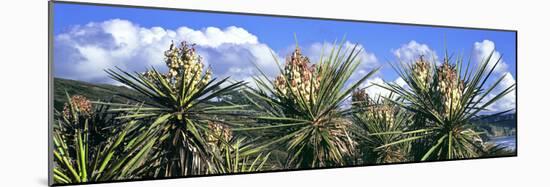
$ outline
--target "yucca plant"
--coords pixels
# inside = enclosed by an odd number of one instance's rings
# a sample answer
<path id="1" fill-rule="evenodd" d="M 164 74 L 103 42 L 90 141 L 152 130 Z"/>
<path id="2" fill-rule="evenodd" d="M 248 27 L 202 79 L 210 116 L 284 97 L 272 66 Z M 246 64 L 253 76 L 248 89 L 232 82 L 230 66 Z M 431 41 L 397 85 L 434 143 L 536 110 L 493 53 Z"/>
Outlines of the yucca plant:
<path id="1" fill-rule="evenodd" d="M 321 55 L 317 64 L 310 65 L 309 59 L 302 54 L 298 46 L 287 59 L 284 68 L 280 67 L 280 74 L 273 80 L 263 73 L 261 77 L 254 78 L 258 88 L 250 88 L 247 95 L 261 113 L 256 118 L 262 126 L 254 127 L 248 129 L 263 129 L 265 144 L 256 148 L 283 149 L 288 153 L 284 168 L 308 168 L 334 166 L 344 166 L 347 159 L 355 149 L 355 142 L 351 139 L 349 129 L 351 121 L 345 117 L 351 109 L 343 107 L 345 101 L 351 96 L 351 92 L 355 89 L 377 70 L 372 71 L 346 87 L 346 83 L 360 62 L 357 57 L 360 51 L 356 46 L 350 49 L 342 49 L 342 44 L 333 48 L 328 56 Z"/>
<path id="2" fill-rule="evenodd" d="M 497 78 L 491 85 L 486 85 L 499 61 L 493 64 L 489 64 L 492 54 L 475 66 L 468 61 L 465 66 L 462 56 L 453 61 L 447 54 L 441 65 L 437 65 L 433 62 L 428 62 L 421 56 L 415 63 L 402 63 L 394 68 L 405 81 L 408 86 L 400 86 L 394 83 L 386 85 L 380 85 L 400 96 L 404 101 L 393 101 L 414 114 L 414 122 L 408 137 L 379 147 L 383 148 L 395 144 L 412 141 L 414 154 L 417 160 L 435 160 L 469 158 L 481 156 L 478 153 L 484 149 L 479 133 L 474 131 L 474 125 L 472 121 L 481 112 L 487 112 L 488 107 L 516 88 L 514 84 L 498 92 L 494 89 L 500 84 L 504 77 Z M 488 97 L 494 93 L 494 97 Z"/>
<path id="3" fill-rule="evenodd" d="M 214 122 L 209 122 L 210 133 L 211 132 L 207 138 L 208 144 L 214 153 L 221 156 L 222 160 L 212 159 L 220 173 L 239 173 L 261 171 L 266 169 L 266 163 L 269 159 L 270 153 L 264 154 L 263 152 L 256 155 L 245 155 L 243 154 L 246 150 L 253 149 L 255 145 L 251 142 L 244 141 L 246 138 L 234 137 L 231 130 L 228 126 Z"/>
<path id="4" fill-rule="evenodd" d="M 273 168 L 266 164 L 270 157 L 271 153 L 260 153 L 255 156 L 247 155 L 240 154 L 247 149 L 251 149 L 248 147 L 243 147 L 242 142 L 244 140 L 240 139 L 233 143 L 232 143 L 227 147 L 224 150 L 225 155 L 223 155 L 224 159 L 223 163 L 219 166 L 220 170 L 220 173 L 241 173 L 263 171 L 271 169 Z"/>
<path id="5" fill-rule="evenodd" d="M 405 143 L 386 146 L 385 145 L 401 140 L 404 136 L 403 134 L 411 120 L 411 115 L 392 102 L 379 95 L 372 98 L 362 89 L 354 91 L 352 99 L 354 111 L 353 116 L 354 128 L 353 133 L 357 138 L 358 146 L 360 151 L 357 153 L 362 162 L 359 163 L 366 164 L 391 163 L 408 161 L 409 157 L 408 152 L 411 145 Z M 394 97 L 390 94 L 389 98 Z M 385 146 L 382 148 L 378 147 Z"/>
<path id="6" fill-rule="evenodd" d="M 144 111 L 138 115 L 126 117 L 135 119 L 146 118 L 156 119 L 153 128 L 158 129 L 157 133 L 150 137 L 158 140 L 154 147 L 156 152 L 152 157 L 157 158 L 156 164 L 159 168 L 154 172 L 153 177 L 164 177 L 209 174 L 217 172 L 211 158 L 220 159 L 219 155 L 215 155 L 209 147 L 206 138 L 209 133 L 208 122 L 229 123 L 220 118 L 224 115 L 233 114 L 243 106 L 231 105 L 213 105 L 212 100 L 218 97 L 234 91 L 244 84 L 241 82 L 229 83 L 226 78 L 219 81 L 211 77 L 211 69 L 204 70 L 202 60 L 192 45 L 182 42 L 179 47 L 171 45 L 165 53 L 165 62 L 168 68 L 168 73 L 162 73 L 153 68 L 142 74 L 138 73 L 132 74 L 119 69 L 119 71 L 107 70 L 107 72 L 112 78 L 150 98 L 153 102 L 144 104 L 148 107 L 140 109 Z M 124 110 L 131 111 L 139 109 L 130 107 Z"/>
<path id="7" fill-rule="evenodd" d="M 80 95 L 74 95 L 70 98 L 67 94 L 68 103 L 65 103 L 63 111 L 55 113 L 55 125 L 53 131 L 54 153 L 54 158 L 53 179 L 56 184 L 81 183 L 90 182 L 140 178 L 147 168 L 140 167 L 146 162 L 146 156 L 154 142 L 146 139 L 147 133 L 136 134 L 139 128 L 139 122 L 131 120 L 119 120 L 115 117 L 121 114 L 107 112 L 108 106 L 100 105 L 95 108 L 88 99 Z"/>

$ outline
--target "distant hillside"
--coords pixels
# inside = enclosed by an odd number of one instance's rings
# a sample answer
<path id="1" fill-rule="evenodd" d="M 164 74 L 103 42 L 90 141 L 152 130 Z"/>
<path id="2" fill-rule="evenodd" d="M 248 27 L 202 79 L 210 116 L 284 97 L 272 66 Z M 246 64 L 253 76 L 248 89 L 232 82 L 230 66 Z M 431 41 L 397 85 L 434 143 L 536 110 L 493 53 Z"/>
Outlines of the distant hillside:
<path id="1" fill-rule="evenodd" d="M 71 95 L 79 94 L 84 96 L 88 98 L 93 101 L 101 100 L 102 101 L 110 101 L 118 103 L 134 102 L 124 97 L 120 96 L 121 95 L 131 96 L 133 98 L 138 98 L 139 100 L 148 101 L 149 99 L 143 95 L 133 90 L 123 86 L 118 86 L 106 84 L 96 84 L 80 81 L 58 78 L 54 78 L 54 106 L 57 110 L 61 110 L 65 102 L 67 102 L 65 91 Z"/>
<path id="2" fill-rule="evenodd" d="M 509 114 L 505 114 L 494 116 L 489 117 L 484 119 L 478 120 L 475 122 L 484 123 L 489 123 L 494 124 L 499 126 L 508 127 L 516 127 L 516 113 L 511 113 Z M 484 118 L 486 116 L 480 116 L 480 118 Z"/>
<path id="3" fill-rule="evenodd" d="M 478 124 L 479 127 L 487 132 L 489 136 L 506 136 L 515 135 L 516 133 L 517 124 L 516 113 L 512 113 L 510 114 L 505 114 L 484 118 L 486 117 L 487 116 L 481 116 L 479 117 L 485 119 L 475 120 L 474 119 L 474 123 Z"/>

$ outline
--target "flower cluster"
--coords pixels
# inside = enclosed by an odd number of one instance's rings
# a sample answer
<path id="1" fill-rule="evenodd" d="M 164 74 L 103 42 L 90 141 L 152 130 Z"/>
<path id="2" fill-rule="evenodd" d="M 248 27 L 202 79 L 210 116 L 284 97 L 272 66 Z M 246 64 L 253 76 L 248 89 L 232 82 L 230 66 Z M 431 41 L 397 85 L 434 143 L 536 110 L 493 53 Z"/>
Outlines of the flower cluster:
<path id="1" fill-rule="evenodd" d="M 443 104 L 443 113 L 445 117 L 449 117 L 452 111 L 460 110 L 461 104 L 461 99 L 464 87 L 464 83 L 458 79 L 458 75 L 455 67 L 451 65 L 446 61 L 444 64 L 438 67 L 437 72 L 437 80 L 438 78 L 437 86 L 437 90 L 439 94 L 439 97 Z"/>
<path id="2" fill-rule="evenodd" d="M 315 64 L 309 66 L 309 59 L 301 54 L 301 52 L 298 47 L 286 61 L 283 74 L 279 75 L 275 80 L 275 87 L 281 94 L 291 98 L 292 95 L 304 98 L 308 103 L 312 98 L 315 102 L 320 83 L 320 69 L 315 66 Z"/>
<path id="3" fill-rule="evenodd" d="M 420 56 L 419 60 L 412 65 L 412 69 L 413 75 L 417 81 L 418 86 L 421 90 L 426 91 L 427 88 L 430 83 L 431 77 L 431 67 L 429 63 L 424 60 L 423 56 Z"/>
<path id="4" fill-rule="evenodd" d="M 203 74 L 204 69 L 202 59 L 196 52 L 194 46 L 190 45 L 183 41 L 179 47 L 175 47 L 175 45 L 171 43 L 169 50 L 165 51 L 165 62 L 168 68 L 168 73 L 164 74 L 161 74 L 159 78 L 163 79 L 171 85 L 173 89 L 177 90 L 181 88 L 182 82 L 183 81 L 183 85 L 192 88 L 188 90 L 194 90 L 194 88 L 199 88 L 206 85 L 210 81 L 212 74 L 212 72 L 210 68 Z M 153 70 L 149 70 L 142 75 L 150 80 L 156 80 L 155 77 L 158 77 Z"/>
<path id="5" fill-rule="evenodd" d="M 209 132 L 206 138 L 207 142 L 211 145 L 213 146 L 220 145 L 223 141 L 228 142 L 231 140 L 232 136 L 232 132 L 231 132 L 230 128 L 225 125 L 215 122 L 208 122 L 208 126 Z"/>
<path id="6" fill-rule="evenodd" d="M 364 89 L 358 89 L 354 91 L 353 90 L 352 97 L 352 106 L 355 107 L 368 106 L 369 104 L 369 97 L 367 93 L 366 93 Z"/>
<path id="7" fill-rule="evenodd" d="M 375 121 L 383 124 L 387 124 L 390 129 L 393 125 L 395 120 L 395 114 L 396 108 L 392 105 L 388 103 L 379 103 L 376 101 L 372 101 L 364 90 L 360 89 L 352 92 L 352 106 L 356 107 L 360 107 L 368 120 Z"/>
<path id="8" fill-rule="evenodd" d="M 387 128 L 391 129 L 394 125 L 395 121 L 395 111 L 396 111 L 395 107 L 390 104 L 386 103 L 382 104 L 380 104 L 369 106 L 367 108 L 366 115 L 367 119 L 371 120 L 376 121 L 382 124 L 385 124 Z"/>
<path id="9" fill-rule="evenodd" d="M 63 112 L 62 112 L 64 117 L 70 121 L 75 122 L 79 119 L 74 117 L 75 116 L 79 117 L 81 116 L 87 118 L 89 118 L 92 114 L 92 105 L 90 101 L 85 97 L 81 95 L 73 95 L 70 99 L 70 103 L 65 103 L 64 105 Z M 76 115 L 72 112 L 75 111 Z"/>

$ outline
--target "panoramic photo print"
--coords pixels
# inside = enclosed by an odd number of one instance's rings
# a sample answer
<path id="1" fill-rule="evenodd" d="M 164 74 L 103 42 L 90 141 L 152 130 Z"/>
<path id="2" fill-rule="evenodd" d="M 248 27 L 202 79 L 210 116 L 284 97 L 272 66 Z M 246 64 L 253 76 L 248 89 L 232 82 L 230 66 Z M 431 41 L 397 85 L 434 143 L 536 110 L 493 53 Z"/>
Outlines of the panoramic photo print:
<path id="1" fill-rule="evenodd" d="M 51 75 L 50 174 L 53 185 L 159 179 L 230 174 L 327 168 L 517 156 L 516 83 L 516 31 L 325 19 L 129 7 L 56 2 L 51 5 L 50 35 Z"/>

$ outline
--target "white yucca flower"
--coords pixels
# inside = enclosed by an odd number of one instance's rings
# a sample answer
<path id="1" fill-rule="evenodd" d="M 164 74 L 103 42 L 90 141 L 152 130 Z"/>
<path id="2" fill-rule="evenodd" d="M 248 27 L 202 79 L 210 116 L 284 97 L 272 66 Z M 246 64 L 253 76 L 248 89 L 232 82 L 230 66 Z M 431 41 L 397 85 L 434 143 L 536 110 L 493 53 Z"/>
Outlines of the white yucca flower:
<path id="1" fill-rule="evenodd" d="M 430 83 L 431 77 L 431 68 L 430 64 L 426 61 L 424 60 L 423 56 L 420 56 L 419 60 L 412 65 L 412 69 L 413 75 L 417 81 L 418 85 L 419 86 L 421 90 L 426 91 Z"/>
<path id="2" fill-rule="evenodd" d="M 202 58 L 197 54 L 193 45 L 190 45 L 183 41 L 179 47 L 175 47 L 174 44 L 171 44 L 169 50 L 165 51 L 165 62 L 168 68 L 168 73 L 162 76 L 166 77 L 166 81 L 172 84 L 172 88 L 176 90 L 180 88 L 182 84 L 181 81 L 184 81 L 184 85 L 188 86 L 192 90 L 199 88 L 206 85 L 210 81 L 212 72 L 210 68 L 204 71 L 204 67 L 202 62 Z M 147 72 L 143 75 L 150 76 L 151 72 Z"/>
<path id="3" fill-rule="evenodd" d="M 285 95 L 290 98 L 301 97 L 302 95 L 306 102 L 309 102 L 313 98 L 314 102 L 315 101 L 319 87 L 320 81 L 318 70 L 315 65 L 309 65 L 309 59 L 301 54 L 300 48 L 297 48 L 287 60 L 284 69 L 284 74 L 280 74 L 275 80 L 275 86 L 278 91 L 283 95 Z M 296 96 L 291 96 L 293 94 Z"/>
<path id="4" fill-rule="evenodd" d="M 458 75 L 455 67 L 450 65 L 450 64 L 446 62 L 442 65 L 437 68 L 438 74 L 438 81 L 437 90 L 439 94 L 440 99 L 443 103 L 443 113 L 445 117 L 450 117 L 451 112 L 455 112 L 460 109 L 461 105 L 461 100 L 464 86 L 462 82 L 458 79 Z"/>

